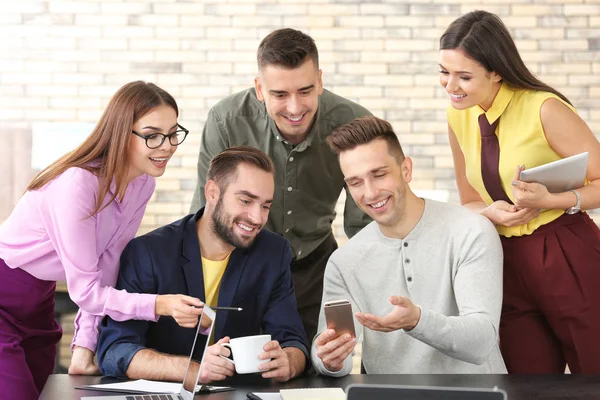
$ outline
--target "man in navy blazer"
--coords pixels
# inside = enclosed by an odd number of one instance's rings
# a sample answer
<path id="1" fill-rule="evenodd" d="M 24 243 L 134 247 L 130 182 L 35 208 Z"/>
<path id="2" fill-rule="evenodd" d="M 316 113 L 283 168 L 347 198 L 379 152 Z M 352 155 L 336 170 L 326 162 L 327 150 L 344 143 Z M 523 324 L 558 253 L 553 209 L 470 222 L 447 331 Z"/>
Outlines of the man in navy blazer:
<path id="1" fill-rule="evenodd" d="M 290 269 L 291 254 L 288 240 L 278 235 L 262 229 L 267 220 L 274 192 L 274 169 L 271 160 L 262 151 L 246 146 L 238 146 L 221 152 L 211 160 L 206 188 L 207 205 L 197 213 L 132 240 L 123 251 L 117 288 L 135 293 L 184 294 L 196 297 L 205 303 L 207 288 L 218 284 L 217 294 L 211 305 L 241 307 L 243 311 L 216 311 L 214 343 L 208 347 L 201 369 L 200 382 L 205 383 L 221 380 L 234 374 L 234 365 L 218 356 L 230 356 L 230 349 L 220 346 L 231 338 L 268 333 L 274 339 L 265 345 L 261 359 L 272 359 L 261 364 L 262 376 L 284 382 L 304 372 L 309 355 L 306 336 L 297 309 Z M 156 322 L 136 320 L 117 322 L 106 316 L 101 326 L 97 352 L 100 370 L 104 375 L 134 379 L 182 381 L 196 330 L 179 326 L 172 317 L 162 317 Z M 207 260 L 213 260 L 225 266 L 220 281 L 205 282 L 203 267 Z M 204 349 L 204 343 L 198 342 L 196 348 Z M 199 335 L 198 340 L 207 340 L 206 336 Z"/>

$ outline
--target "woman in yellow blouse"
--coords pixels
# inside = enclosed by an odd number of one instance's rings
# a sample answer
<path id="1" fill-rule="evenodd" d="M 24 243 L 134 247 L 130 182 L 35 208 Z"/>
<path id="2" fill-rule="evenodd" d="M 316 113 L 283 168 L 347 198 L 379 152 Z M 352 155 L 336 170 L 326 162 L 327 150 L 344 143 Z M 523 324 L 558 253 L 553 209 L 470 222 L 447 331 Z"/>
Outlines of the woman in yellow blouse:
<path id="1" fill-rule="evenodd" d="M 450 96 L 451 105 L 447 112 L 449 136 L 460 200 L 463 205 L 483 215 L 496 225 L 504 247 L 504 296 L 499 336 L 501 348 L 509 373 L 563 373 L 567 362 L 571 371 L 577 373 L 600 373 L 600 235 L 600 231 L 586 213 L 579 211 L 600 207 L 600 144 L 565 96 L 536 78 L 525 66 L 506 27 L 496 15 L 483 11 L 473 11 L 455 20 L 440 38 L 440 82 Z M 562 193 L 550 193 L 542 184 L 519 182 L 520 171 L 586 151 L 590 153 L 587 174 L 588 183 L 584 187 Z"/>

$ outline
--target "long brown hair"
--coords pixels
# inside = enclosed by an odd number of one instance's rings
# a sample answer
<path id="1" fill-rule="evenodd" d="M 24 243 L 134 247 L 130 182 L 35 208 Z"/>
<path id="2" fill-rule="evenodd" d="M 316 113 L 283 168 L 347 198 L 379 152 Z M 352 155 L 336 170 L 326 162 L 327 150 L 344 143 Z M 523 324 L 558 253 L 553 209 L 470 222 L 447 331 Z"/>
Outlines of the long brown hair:
<path id="1" fill-rule="evenodd" d="M 114 94 L 93 131 L 76 149 L 66 154 L 40 172 L 28 185 L 27 190 L 38 190 L 56 178 L 68 169 L 74 167 L 82 168 L 96 175 L 99 181 L 99 192 L 93 212 L 90 216 L 94 216 L 112 202 L 116 197 L 118 193 L 124 193 L 127 184 L 126 180 L 128 168 L 128 150 L 133 124 L 139 119 L 161 105 L 166 105 L 174 109 L 178 115 L 178 107 L 173 97 L 165 91 L 154 84 L 141 81 L 127 83 Z M 116 189 L 109 201 L 104 204 L 104 199 L 109 192 L 113 178 L 116 185 Z"/>
<path id="2" fill-rule="evenodd" d="M 511 88 L 543 91 L 553 93 L 571 105 L 568 98 L 555 89 L 536 78 L 525 65 L 508 30 L 500 18 L 495 14 L 481 10 L 476 10 L 463 15 L 451 23 L 440 39 L 440 50 L 462 49 L 473 59 L 478 62 L 489 72 L 497 72 Z"/>

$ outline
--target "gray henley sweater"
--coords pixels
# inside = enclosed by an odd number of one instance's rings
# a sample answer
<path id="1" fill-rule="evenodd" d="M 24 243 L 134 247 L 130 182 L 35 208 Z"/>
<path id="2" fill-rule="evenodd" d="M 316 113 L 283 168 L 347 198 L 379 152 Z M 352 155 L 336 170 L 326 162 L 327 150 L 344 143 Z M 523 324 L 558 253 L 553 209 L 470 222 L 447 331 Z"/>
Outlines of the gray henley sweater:
<path id="1" fill-rule="evenodd" d="M 503 255 L 498 233 L 488 219 L 459 206 L 426 200 L 423 216 L 404 240 L 389 238 L 383 235 L 376 222 L 372 222 L 334 253 L 329 260 L 325 272 L 323 301 L 349 299 L 355 311 L 384 315 L 393 310 L 388 298 L 393 295 L 407 296 L 421 308 L 421 317 L 416 327 L 410 331 L 399 330 L 387 333 L 370 330 L 355 322 L 358 337 L 363 339 L 362 362 L 369 374 L 446 373 L 507 373 L 498 345 L 498 332 L 502 298 L 502 271 Z M 311 358 L 318 373 L 333 376 L 344 376 L 352 370 L 352 354 L 347 358 L 341 371 L 333 372 L 326 369 L 318 357 L 313 343 Z M 318 332 L 323 332 L 326 328 L 324 313 L 321 308 Z"/>

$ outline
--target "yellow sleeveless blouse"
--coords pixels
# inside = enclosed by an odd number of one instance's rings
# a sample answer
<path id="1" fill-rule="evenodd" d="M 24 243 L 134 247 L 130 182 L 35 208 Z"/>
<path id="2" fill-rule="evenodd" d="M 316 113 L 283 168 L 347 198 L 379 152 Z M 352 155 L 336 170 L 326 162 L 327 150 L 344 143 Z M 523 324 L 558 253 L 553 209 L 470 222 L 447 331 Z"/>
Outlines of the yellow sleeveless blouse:
<path id="1" fill-rule="evenodd" d="M 531 168 L 563 158 L 548 145 L 543 129 L 540 116 L 541 105 L 549 98 L 555 98 L 562 102 L 575 112 L 574 108 L 552 93 L 532 90 L 513 90 L 507 84 L 503 83 L 491 107 L 485 114 L 489 122 L 500 118 L 496 132 L 500 146 L 499 169 L 501 184 L 508 197 L 514 201 L 511 189 L 511 184 L 517 165 L 524 164 L 526 168 Z M 447 110 L 447 120 L 457 139 L 464 156 L 466 169 L 466 176 L 469 182 L 477 191 L 485 203 L 490 205 L 493 201 L 486 190 L 481 176 L 481 143 L 478 116 L 485 111 L 478 105 L 465 110 L 457 110 L 450 106 Z M 498 233 L 506 237 L 527 235 L 533 233 L 537 228 L 558 218 L 563 214 L 565 210 L 546 210 L 527 224 L 511 227 L 497 226 Z"/>

